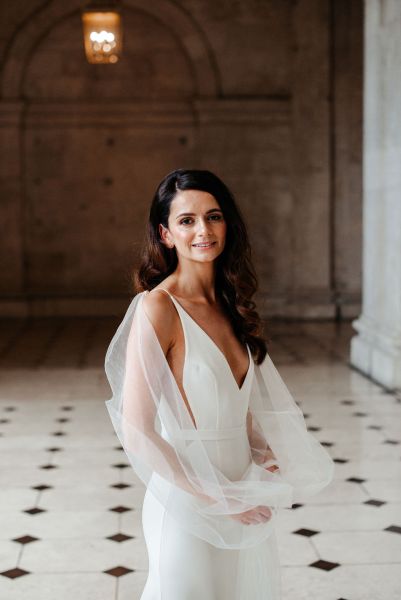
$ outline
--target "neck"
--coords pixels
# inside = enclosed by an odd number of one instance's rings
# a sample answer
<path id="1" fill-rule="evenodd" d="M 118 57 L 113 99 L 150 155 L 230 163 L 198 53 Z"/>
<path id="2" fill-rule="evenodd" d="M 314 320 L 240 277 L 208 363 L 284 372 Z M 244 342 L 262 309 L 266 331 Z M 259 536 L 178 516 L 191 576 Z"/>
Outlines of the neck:
<path id="1" fill-rule="evenodd" d="M 204 263 L 194 263 L 194 260 L 187 263 L 179 263 L 172 277 L 174 277 L 174 282 L 178 295 L 200 301 L 205 300 L 211 303 L 216 302 L 215 289 L 215 261 Z"/>

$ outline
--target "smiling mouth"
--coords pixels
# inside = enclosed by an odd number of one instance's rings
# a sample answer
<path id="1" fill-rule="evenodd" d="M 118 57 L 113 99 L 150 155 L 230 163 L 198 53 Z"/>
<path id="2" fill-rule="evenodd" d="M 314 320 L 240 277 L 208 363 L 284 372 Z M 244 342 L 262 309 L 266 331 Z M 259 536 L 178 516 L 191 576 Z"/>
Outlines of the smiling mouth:
<path id="1" fill-rule="evenodd" d="M 203 243 L 191 244 L 195 247 L 206 248 L 208 248 L 216 244 L 215 240 L 214 242 L 207 242 Z"/>

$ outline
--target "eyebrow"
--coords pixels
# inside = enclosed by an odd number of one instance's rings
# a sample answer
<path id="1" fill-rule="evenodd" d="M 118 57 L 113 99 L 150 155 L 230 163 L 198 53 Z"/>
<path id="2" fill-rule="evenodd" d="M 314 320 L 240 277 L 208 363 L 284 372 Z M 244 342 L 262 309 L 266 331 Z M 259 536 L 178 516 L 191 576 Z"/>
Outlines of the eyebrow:
<path id="1" fill-rule="evenodd" d="M 193 216 L 197 213 L 192 213 L 189 212 L 185 213 L 180 213 L 176 218 L 176 220 L 183 216 Z M 216 207 L 216 208 L 209 209 L 205 214 L 208 214 L 214 212 L 221 212 L 222 214 L 222 210 L 221 209 Z"/>

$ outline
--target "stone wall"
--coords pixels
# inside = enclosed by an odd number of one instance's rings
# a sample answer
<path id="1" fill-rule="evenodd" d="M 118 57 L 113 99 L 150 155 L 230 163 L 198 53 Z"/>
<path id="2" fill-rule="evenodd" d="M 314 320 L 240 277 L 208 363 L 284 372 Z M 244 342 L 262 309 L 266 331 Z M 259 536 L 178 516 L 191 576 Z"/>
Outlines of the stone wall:
<path id="1" fill-rule="evenodd" d="M 3 228 L 0 244 L 0 314 L 107 314 L 122 310 L 130 293 L 130 271 L 140 248 L 149 205 L 158 182 L 168 172 L 178 167 L 210 169 L 220 175 L 233 191 L 248 223 L 260 283 L 259 306 L 264 314 L 304 318 L 357 315 L 360 297 L 361 197 L 361 96 L 362 2 L 307 0 L 257 0 L 225 1 L 187 0 L 172 4 L 166 0 L 126 0 L 123 6 L 124 58 L 115 65 L 89 65 L 84 59 L 80 18 L 83 0 L 25 3 L 19 0 L 1 7 L 0 32 L 1 85 L 0 108 L 0 217 Z"/>

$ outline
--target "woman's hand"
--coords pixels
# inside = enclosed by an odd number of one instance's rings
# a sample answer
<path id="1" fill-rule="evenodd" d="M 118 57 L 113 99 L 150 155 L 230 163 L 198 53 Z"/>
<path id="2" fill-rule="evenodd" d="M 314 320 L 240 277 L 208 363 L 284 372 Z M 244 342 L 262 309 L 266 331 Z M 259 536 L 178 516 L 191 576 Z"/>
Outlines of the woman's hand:
<path id="1" fill-rule="evenodd" d="M 269 446 L 268 446 L 258 458 L 258 464 L 263 467 L 263 468 L 272 472 L 279 470 L 279 467 L 277 463 L 277 458 Z M 262 466 L 266 463 L 270 461 L 274 461 L 274 464 L 270 464 L 269 466 Z"/>
<path id="2" fill-rule="evenodd" d="M 271 518 L 272 512 L 270 508 L 266 506 L 258 506 L 253 509 L 251 509 L 242 513 L 234 514 L 230 515 L 231 518 L 244 524 L 257 524 L 261 523 L 266 522 Z"/>

